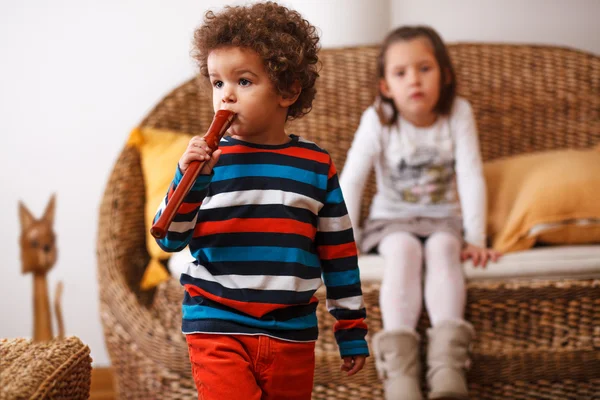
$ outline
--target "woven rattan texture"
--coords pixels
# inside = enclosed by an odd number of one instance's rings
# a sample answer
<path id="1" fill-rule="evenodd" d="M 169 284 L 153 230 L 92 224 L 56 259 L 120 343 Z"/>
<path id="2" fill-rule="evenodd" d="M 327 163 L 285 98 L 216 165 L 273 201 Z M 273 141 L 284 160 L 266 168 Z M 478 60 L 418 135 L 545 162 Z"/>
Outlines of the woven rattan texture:
<path id="1" fill-rule="evenodd" d="M 26 339 L 0 339 L 0 400 L 24 399 L 47 400 L 45 399 L 72 400 L 88 399 L 90 395 L 91 375 L 91 360 L 89 347 L 85 345 L 77 337 L 68 337 L 62 340 L 56 339 L 48 342 L 34 343 Z"/>
<path id="2" fill-rule="evenodd" d="M 518 282 L 494 282 L 468 283 L 467 318 L 475 325 L 477 336 L 473 350 L 473 368 L 469 371 L 471 399 L 593 399 L 600 391 L 600 298 L 600 280 L 575 280 L 559 282 L 526 280 Z M 101 206 L 97 248 L 101 311 L 107 345 L 117 377 L 117 390 L 121 398 L 154 398 L 157 394 L 166 399 L 191 398 L 195 393 L 191 376 L 186 343 L 180 332 L 182 289 L 174 278 L 150 292 L 139 291 L 139 285 L 148 257 L 145 246 L 144 205 L 144 185 L 138 151 L 125 147 L 117 161 L 107 184 Z M 564 48 L 520 45 L 457 44 L 449 47 L 459 78 L 459 92 L 473 104 L 478 126 L 482 153 L 485 160 L 547 149 L 588 147 L 600 142 L 600 57 Z M 321 51 L 323 66 L 313 110 L 305 117 L 290 124 L 288 131 L 313 140 L 329 151 L 340 171 L 362 112 L 374 99 L 374 61 L 377 50 L 372 46 Z M 320 304 L 319 313 L 321 335 L 318 343 L 314 399 L 382 399 L 382 390 L 376 376 L 372 358 L 368 359 L 367 367 L 354 379 L 343 378 L 339 371 L 340 361 L 331 331 L 332 319 Z M 190 80 L 166 96 L 142 122 L 143 126 L 203 135 L 212 119 L 211 101 L 200 91 L 198 81 Z M 370 329 L 374 332 L 382 327 L 377 303 L 379 288 L 378 283 L 365 283 L 364 289 Z M 364 216 L 375 188 L 372 178 L 366 190 L 363 211 Z M 419 329 L 422 335 L 428 323 L 424 314 Z"/>

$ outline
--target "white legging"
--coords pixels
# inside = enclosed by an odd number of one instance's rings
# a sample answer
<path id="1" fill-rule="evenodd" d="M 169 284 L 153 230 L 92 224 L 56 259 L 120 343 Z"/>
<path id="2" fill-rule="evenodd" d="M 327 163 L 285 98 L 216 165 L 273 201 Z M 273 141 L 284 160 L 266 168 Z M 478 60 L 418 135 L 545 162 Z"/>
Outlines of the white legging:
<path id="1" fill-rule="evenodd" d="M 384 329 L 393 330 L 404 328 L 416 328 L 423 302 L 422 275 L 424 260 L 426 264 L 424 286 L 426 306 L 432 326 L 444 320 L 462 320 L 466 301 L 466 287 L 460 261 L 461 241 L 453 235 L 445 232 L 436 232 L 426 239 L 424 245 L 412 233 L 396 232 L 385 237 L 379 244 L 379 251 L 385 260 L 385 270 L 380 292 L 380 304 Z"/>

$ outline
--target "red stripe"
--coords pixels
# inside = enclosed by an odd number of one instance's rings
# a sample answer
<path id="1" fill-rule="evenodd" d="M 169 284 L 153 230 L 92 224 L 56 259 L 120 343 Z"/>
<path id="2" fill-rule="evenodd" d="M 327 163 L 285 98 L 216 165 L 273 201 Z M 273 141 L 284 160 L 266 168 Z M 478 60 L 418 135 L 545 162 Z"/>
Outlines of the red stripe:
<path id="1" fill-rule="evenodd" d="M 349 257 L 357 255 L 357 251 L 356 246 L 354 242 L 344 243 L 346 244 L 334 245 L 330 245 L 318 246 L 317 250 L 321 259 L 326 260 Z"/>
<path id="2" fill-rule="evenodd" d="M 334 164 L 330 162 L 328 174 L 328 179 L 329 179 L 336 174 L 336 170 Z"/>
<path id="3" fill-rule="evenodd" d="M 182 202 L 182 203 L 177 211 L 177 213 L 184 214 L 189 213 L 195 211 L 199 208 L 202 203 L 203 202 L 192 203 L 188 203 Z M 173 184 L 170 184 L 167 196 L 167 201 L 170 201 L 174 192 L 175 192 Z"/>
<path id="4" fill-rule="evenodd" d="M 288 305 L 280 304 L 259 303 L 255 303 L 233 300 L 217 296 L 201 289 L 193 285 L 187 284 L 183 286 L 191 296 L 197 296 L 199 295 L 218 303 L 255 317 L 260 317 L 274 310 L 288 307 Z"/>
<path id="5" fill-rule="evenodd" d="M 290 219 L 280 218 L 253 218 L 249 219 L 237 218 L 232 219 L 223 221 L 207 221 L 197 225 L 194 232 L 194 237 L 204 236 L 222 233 L 236 233 L 249 232 L 293 234 L 301 235 L 313 239 L 317 229 L 311 224 Z"/>
<path id="6" fill-rule="evenodd" d="M 167 199 L 170 200 L 175 190 L 174 189 L 174 185 L 175 184 L 171 183 L 168 190 Z"/>
<path id="7" fill-rule="evenodd" d="M 321 163 L 327 164 L 330 162 L 330 158 L 327 153 L 296 147 L 280 149 L 265 149 L 251 148 L 244 146 L 234 145 L 232 146 L 225 146 L 221 147 L 223 154 L 248 153 L 259 153 L 263 152 L 274 153 L 300 158 L 311 160 L 315 160 Z"/>
<path id="8" fill-rule="evenodd" d="M 186 214 L 195 211 L 201 206 L 202 202 L 192 203 L 187 203 L 183 202 L 180 206 L 178 210 L 178 213 L 182 214 Z"/>
<path id="9" fill-rule="evenodd" d="M 347 330 L 355 328 L 364 329 L 368 329 L 368 328 L 365 322 L 364 324 L 364 319 L 360 318 L 362 319 L 350 320 L 341 320 L 335 323 L 334 326 L 334 332 L 336 332 L 340 330 Z"/>

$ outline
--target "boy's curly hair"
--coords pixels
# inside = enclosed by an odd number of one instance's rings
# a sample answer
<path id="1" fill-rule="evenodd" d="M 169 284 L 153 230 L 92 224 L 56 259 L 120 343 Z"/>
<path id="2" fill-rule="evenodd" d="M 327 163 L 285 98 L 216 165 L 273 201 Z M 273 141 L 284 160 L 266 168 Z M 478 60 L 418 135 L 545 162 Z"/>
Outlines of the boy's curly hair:
<path id="1" fill-rule="evenodd" d="M 289 107 L 287 116 L 289 120 L 303 116 L 311 110 L 316 91 L 315 82 L 318 76 L 319 62 L 317 54 L 319 50 L 319 38 L 314 27 L 297 12 L 272 2 L 266 2 L 243 6 L 229 6 L 219 13 L 208 11 L 205 15 L 204 24 L 195 31 L 193 55 L 199 65 L 201 74 L 208 79 L 207 59 L 210 52 L 218 47 L 234 46 L 248 48 L 258 53 L 263 60 L 266 70 L 278 93 L 282 95 L 290 95 L 293 82 L 299 81 L 302 90 L 296 102 Z"/>

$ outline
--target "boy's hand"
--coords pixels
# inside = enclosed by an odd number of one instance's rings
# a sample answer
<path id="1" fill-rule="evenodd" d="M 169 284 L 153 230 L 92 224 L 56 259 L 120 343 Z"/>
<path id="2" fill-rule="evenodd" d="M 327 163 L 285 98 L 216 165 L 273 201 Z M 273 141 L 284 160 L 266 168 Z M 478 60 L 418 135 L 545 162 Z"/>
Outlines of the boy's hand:
<path id="1" fill-rule="evenodd" d="M 347 371 L 347 376 L 352 376 L 358 372 L 364 367 L 366 359 L 366 355 L 358 355 L 356 356 L 351 356 L 343 357 L 343 363 L 341 367 L 341 371 Z"/>
<path id="2" fill-rule="evenodd" d="M 221 153 L 221 149 L 218 149 L 213 153 L 201 136 L 194 136 L 190 141 L 187 148 L 179 161 L 179 167 L 182 173 L 185 173 L 191 162 L 197 161 L 201 162 L 205 162 L 199 174 L 207 175 L 211 173 L 212 169 L 217 162 Z"/>
<path id="3" fill-rule="evenodd" d="M 483 248 L 467 243 L 466 244 L 461 253 L 461 261 L 465 261 L 471 258 L 475 267 L 481 265 L 484 269 L 489 259 L 495 262 L 500 258 L 502 254 L 495 250 L 491 249 Z"/>

